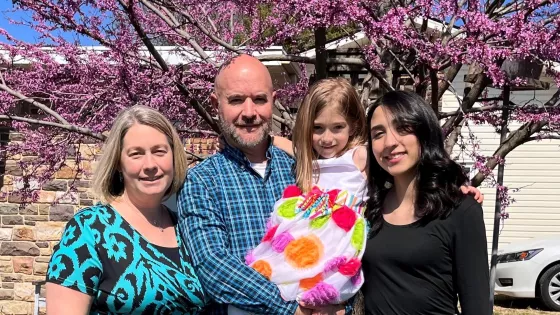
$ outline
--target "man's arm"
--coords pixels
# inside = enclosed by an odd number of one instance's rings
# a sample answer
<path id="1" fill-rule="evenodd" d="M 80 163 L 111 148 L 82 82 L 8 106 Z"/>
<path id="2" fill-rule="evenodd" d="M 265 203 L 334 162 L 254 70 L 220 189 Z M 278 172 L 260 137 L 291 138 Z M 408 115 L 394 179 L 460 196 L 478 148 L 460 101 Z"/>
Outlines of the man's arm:
<path id="1" fill-rule="evenodd" d="M 178 209 L 180 221 L 180 230 L 185 241 L 196 272 L 207 294 L 216 302 L 222 304 L 230 304 L 247 311 L 258 314 L 294 314 L 298 306 L 296 302 L 287 302 L 282 299 L 276 286 L 254 270 L 243 263 L 238 257 L 234 257 L 228 249 L 228 238 L 222 213 L 216 206 L 211 194 L 212 190 L 207 185 L 213 179 L 201 176 L 195 172 L 189 172 L 187 179 L 178 197 Z"/>

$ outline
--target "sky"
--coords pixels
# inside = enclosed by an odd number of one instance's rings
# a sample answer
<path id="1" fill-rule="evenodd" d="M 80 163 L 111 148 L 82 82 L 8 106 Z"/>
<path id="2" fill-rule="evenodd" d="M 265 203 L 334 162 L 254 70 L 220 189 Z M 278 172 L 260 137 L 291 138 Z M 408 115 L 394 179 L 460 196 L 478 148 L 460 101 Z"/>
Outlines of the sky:
<path id="1" fill-rule="evenodd" d="M 32 29 L 25 26 L 10 24 L 9 19 L 18 21 L 22 20 L 27 21 L 32 21 L 32 15 L 28 12 L 21 11 L 11 12 L 14 8 L 11 0 L 0 0 L 0 28 L 6 30 L 13 37 L 29 43 L 35 43 L 40 41 L 39 34 Z M 95 42 L 87 38 L 80 36 L 79 38 L 76 34 L 70 33 L 63 33 L 63 37 L 68 40 L 75 40 L 77 37 L 82 45 L 95 45 Z M 0 37 L 0 42 L 6 42 L 6 38 Z"/>

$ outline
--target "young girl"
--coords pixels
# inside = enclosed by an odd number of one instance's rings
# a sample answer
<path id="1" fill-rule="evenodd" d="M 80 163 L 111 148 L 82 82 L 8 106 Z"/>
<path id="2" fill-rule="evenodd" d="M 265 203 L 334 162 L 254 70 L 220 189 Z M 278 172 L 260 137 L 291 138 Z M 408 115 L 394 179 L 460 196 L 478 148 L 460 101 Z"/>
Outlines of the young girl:
<path id="1" fill-rule="evenodd" d="M 411 92 L 395 91 L 386 94 L 373 105 L 368 113 L 368 153 L 369 197 L 366 215 L 371 225 L 371 233 L 362 262 L 366 282 L 362 289 L 367 314 L 377 315 L 406 314 L 455 314 L 458 295 L 463 315 L 478 315 L 489 314 L 489 279 L 486 238 L 482 208 L 472 197 L 464 195 L 461 190 L 467 179 L 459 165 L 450 159 L 444 148 L 444 140 L 440 126 L 434 113 L 421 97 Z"/>
<path id="2" fill-rule="evenodd" d="M 367 195 L 367 184 L 364 171 L 368 152 L 365 147 L 366 133 L 365 111 L 354 88 L 343 78 L 322 80 L 312 86 L 299 109 L 293 134 L 293 144 L 287 139 L 274 137 L 274 144 L 296 157 L 296 185 L 287 188 L 282 198 L 276 203 L 268 226 L 268 230 L 261 243 L 246 258 L 247 263 L 273 282 L 277 283 L 284 300 L 296 300 L 306 305 L 321 305 L 342 303 L 357 293 L 363 282 L 360 259 L 363 255 L 367 233 L 363 212 Z"/>

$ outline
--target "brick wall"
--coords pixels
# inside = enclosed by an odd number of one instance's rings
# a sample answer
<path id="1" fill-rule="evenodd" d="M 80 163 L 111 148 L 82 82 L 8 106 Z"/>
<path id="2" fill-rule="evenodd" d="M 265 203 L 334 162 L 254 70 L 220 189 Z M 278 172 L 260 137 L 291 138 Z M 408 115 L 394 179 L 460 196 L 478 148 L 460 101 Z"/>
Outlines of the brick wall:
<path id="1" fill-rule="evenodd" d="M 88 206 L 93 205 L 95 201 L 89 190 L 91 175 L 100 152 L 100 147 L 95 145 L 82 145 L 75 149 L 80 151 L 81 157 L 80 166 L 84 171 L 83 175 L 76 177 L 75 166 L 75 160 L 70 158 L 65 162 L 70 166 L 62 168 L 47 184 L 37 188 L 39 192 L 39 199 L 35 202 L 22 206 L 20 198 L 11 192 L 20 185 L 19 179 L 23 172 L 16 163 L 20 159 L 34 158 L 27 156 L 15 156 L 1 162 L 4 176 L 0 176 L 0 190 L 3 194 L 0 198 L 0 315 L 6 314 L 33 314 L 34 288 L 32 282 L 44 280 L 53 247 L 58 243 L 67 222 L 78 209 Z M 186 149 L 199 155 L 205 156 L 211 153 L 213 139 L 206 139 L 194 138 L 186 141 Z M 67 193 L 68 187 L 73 181 L 78 192 Z M 30 182 L 31 187 L 38 186 L 37 183 Z M 11 138 L 12 141 L 17 140 L 16 136 Z M 41 308 L 41 314 L 46 311 Z M 44 287 L 41 295 L 44 296 Z"/>

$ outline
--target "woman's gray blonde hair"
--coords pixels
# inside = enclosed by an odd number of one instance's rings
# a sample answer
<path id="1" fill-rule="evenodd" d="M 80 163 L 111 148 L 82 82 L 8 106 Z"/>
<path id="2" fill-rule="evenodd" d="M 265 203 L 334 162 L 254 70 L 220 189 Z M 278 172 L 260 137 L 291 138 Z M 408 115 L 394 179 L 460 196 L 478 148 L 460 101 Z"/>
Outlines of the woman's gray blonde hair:
<path id="1" fill-rule="evenodd" d="M 119 168 L 120 158 L 123 147 L 123 138 L 131 127 L 135 124 L 145 125 L 153 128 L 163 133 L 167 138 L 172 150 L 173 157 L 174 173 L 173 180 L 169 189 L 165 194 L 164 199 L 175 193 L 180 189 L 185 178 L 188 166 L 188 160 L 181 141 L 177 132 L 171 123 L 162 114 L 155 110 L 145 106 L 135 105 L 120 112 L 115 120 L 103 147 L 103 152 L 100 160 L 95 169 L 92 187 L 94 194 L 99 198 L 101 202 L 108 203 L 123 194 L 124 188 L 124 183 L 122 178 L 119 174 Z"/>

